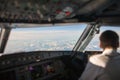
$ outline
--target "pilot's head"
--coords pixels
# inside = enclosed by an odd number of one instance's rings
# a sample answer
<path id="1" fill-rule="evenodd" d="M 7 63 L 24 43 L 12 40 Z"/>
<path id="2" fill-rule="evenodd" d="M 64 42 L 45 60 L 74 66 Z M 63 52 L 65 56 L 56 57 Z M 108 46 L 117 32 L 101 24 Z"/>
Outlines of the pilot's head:
<path id="1" fill-rule="evenodd" d="M 99 40 L 100 38 L 100 47 L 104 49 L 106 48 L 110 48 L 117 49 L 119 46 L 119 37 L 117 33 L 111 30 L 106 30 L 108 31 L 105 31 L 101 34 Z"/>

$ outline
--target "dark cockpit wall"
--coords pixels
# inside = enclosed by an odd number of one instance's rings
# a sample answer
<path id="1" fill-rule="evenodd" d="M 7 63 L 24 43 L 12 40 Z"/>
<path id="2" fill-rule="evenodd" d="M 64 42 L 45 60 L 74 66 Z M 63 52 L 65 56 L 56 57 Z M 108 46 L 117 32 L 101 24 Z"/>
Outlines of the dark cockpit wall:
<path id="1" fill-rule="evenodd" d="M 90 25 L 94 25 L 98 24 L 103 25 L 120 25 L 120 4 L 119 6 L 120 1 L 118 0 L 76 0 L 78 1 L 72 0 L 63 0 L 65 1 L 59 0 L 30 0 L 29 2 L 26 0 L 0 0 L 0 23 L 4 26 L 0 26 L 3 28 L 3 36 L 1 39 L 1 44 L 0 51 L 4 53 L 4 48 L 6 44 L 6 42 L 4 42 L 4 37 L 6 37 L 6 41 L 11 29 L 11 25 L 10 27 L 9 24 L 16 23 L 26 23 L 30 24 L 31 23 L 44 25 L 49 24 L 53 24 L 80 23 L 84 22 L 85 23 L 89 23 Z M 74 51 L 67 52 L 61 51 L 62 52 L 56 51 L 51 52 L 49 51 L 47 52 L 45 51 L 29 52 L 29 54 L 25 52 L 21 52 L 16 54 L 10 55 L 4 55 L 0 57 L 0 76 L 1 74 L 0 79 L 3 80 L 62 80 L 60 79 L 67 80 L 77 80 L 77 79 L 81 74 L 84 69 L 86 61 L 86 55 L 85 55 L 81 52 L 76 52 L 80 49 L 78 44 L 74 49 Z M 75 58 L 77 57 L 74 55 L 79 55 L 79 58 Z M 73 54 L 72 56 L 71 58 L 71 54 Z"/>

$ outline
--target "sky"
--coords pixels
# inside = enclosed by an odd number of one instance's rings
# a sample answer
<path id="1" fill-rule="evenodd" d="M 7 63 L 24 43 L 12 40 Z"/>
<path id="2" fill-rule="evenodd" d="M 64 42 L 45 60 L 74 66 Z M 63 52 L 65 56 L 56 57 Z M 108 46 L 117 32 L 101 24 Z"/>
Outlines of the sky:
<path id="1" fill-rule="evenodd" d="M 85 24 L 74 24 L 76 25 L 71 24 L 73 25 L 60 26 L 56 26 L 56 25 L 52 27 L 47 27 L 33 28 L 17 28 L 13 29 L 11 33 L 10 40 L 13 40 L 18 39 L 16 40 L 23 39 L 33 39 L 31 38 L 36 39 L 41 39 L 39 38 L 44 39 L 50 39 L 54 38 L 61 39 L 72 38 L 73 37 L 80 36 L 81 32 L 82 33 L 86 26 Z"/>
<path id="2" fill-rule="evenodd" d="M 43 31 L 48 30 L 46 31 L 51 30 L 60 30 L 58 31 L 63 30 L 73 30 L 71 31 L 76 30 L 74 31 L 79 30 L 80 30 L 84 28 L 86 25 L 87 24 L 72 24 L 68 25 L 62 25 L 64 26 L 57 25 L 53 25 L 46 27 L 48 26 L 42 27 L 37 26 L 36 28 L 32 27 L 34 28 L 15 28 L 12 30 L 17 31 L 26 31 L 24 30 L 29 31 L 41 31 L 45 30 Z"/>

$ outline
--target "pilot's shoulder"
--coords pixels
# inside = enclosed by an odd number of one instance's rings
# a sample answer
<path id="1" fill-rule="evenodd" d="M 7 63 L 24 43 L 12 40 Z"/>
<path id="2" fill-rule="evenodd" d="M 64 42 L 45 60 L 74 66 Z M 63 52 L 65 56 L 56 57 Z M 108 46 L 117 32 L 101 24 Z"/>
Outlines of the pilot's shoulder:
<path id="1" fill-rule="evenodd" d="M 107 56 L 100 54 L 95 55 L 91 56 L 89 60 L 90 62 L 91 63 L 97 66 L 101 67 L 105 67 L 107 62 L 108 62 L 108 57 L 105 57 Z"/>

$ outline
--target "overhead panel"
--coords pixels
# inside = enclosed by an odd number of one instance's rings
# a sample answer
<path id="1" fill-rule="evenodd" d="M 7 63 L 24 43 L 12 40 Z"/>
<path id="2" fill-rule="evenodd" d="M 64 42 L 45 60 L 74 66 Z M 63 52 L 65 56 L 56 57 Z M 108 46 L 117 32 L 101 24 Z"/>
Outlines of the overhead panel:
<path id="1" fill-rule="evenodd" d="M 110 15 L 110 16 L 112 15 L 113 17 L 117 15 L 118 16 L 120 16 L 119 13 L 120 15 L 119 5 L 120 1 L 118 0 L 0 0 L 0 22 L 18 23 L 38 23 L 42 24 L 51 23 L 66 23 L 74 21 L 83 22 L 90 22 L 97 21 L 98 18 L 102 16 L 106 16 L 105 17 Z"/>
<path id="2" fill-rule="evenodd" d="M 31 22 L 38 21 L 36 22 L 46 21 L 50 21 L 48 22 L 55 20 L 61 20 L 66 18 L 70 18 L 74 16 L 75 16 L 76 13 L 80 6 L 81 6 L 91 0 L 63 0 L 65 1 L 61 0 L 0 0 L 0 19 L 1 23 L 3 20 L 3 22 L 5 21 L 18 22 L 22 21 Z"/>

